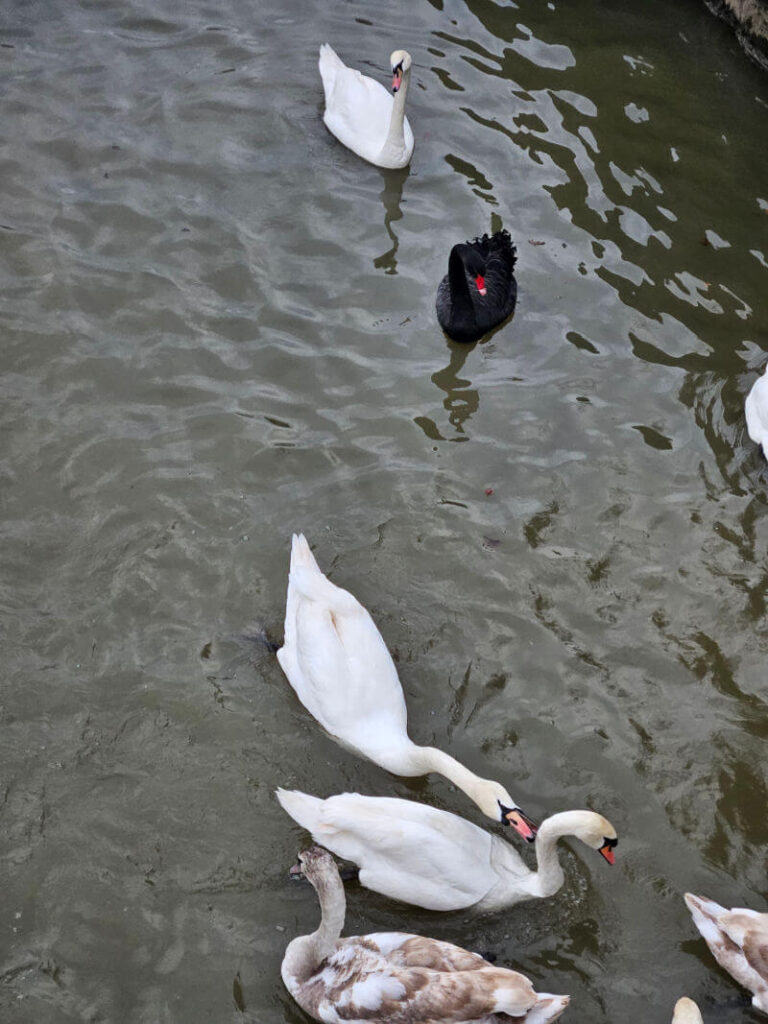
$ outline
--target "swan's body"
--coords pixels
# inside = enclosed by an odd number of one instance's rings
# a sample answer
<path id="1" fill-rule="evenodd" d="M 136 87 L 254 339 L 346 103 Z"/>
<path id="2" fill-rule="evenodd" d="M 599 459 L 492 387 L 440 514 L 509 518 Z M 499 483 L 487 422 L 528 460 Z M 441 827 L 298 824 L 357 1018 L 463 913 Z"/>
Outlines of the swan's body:
<path id="1" fill-rule="evenodd" d="M 485 235 L 472 241 L 455 245 L 451 251 L 449 262 L 449 272 L 441 281 L 437 291 L 436 308 L 438 323 L 454 341 L 470 343 L 476 341 L 506 319 L 514 310 L 517 293 L 517 284 L 513 273 L 516 260 L 516 250 L 506 229 L 489 236 Z"/>
<path id="2" fill-rule="evenodd" d="M 609 821 L 590 811 L 572 811 L 554 815 L 541 824 L 536 839 L 538 871 L 531 872 L 511 845 L 456 815 L 414 801 L 343 794 L 322 800 L 300 792 L 277 789 L 277 796 L 285 811 L 312 834 L 314 839 L 337 855 L 360 866 L 360 884 L 391 898 L 433 910 L 445 911 L 466 908 L 491 912 L 528 899 L 553 895 L 565 879 L 555 850 L 558 837 L 574 834 L 613 861 L 612 847 L 616 845 L 616 834 Z"/>
<path id="3" fill-rule="evenodd" d="M 673 1019 L 671 1024 L 703 1024 L 701 1013 L 696 1003 L 688 997 L 681 997 L 675 1004 Z"/>
<path id="4" fill-rule="evenodd" d="M 320 927 L 314 933 L 294 939 L 287 948 L 280 973 L 287 988 L 302 1009 L 317 1020 L 334 1024 L 344 1021 L 367 1022 L 379 1024 L 509 1024 L 510 1019 L 528 1024 L 542 1024 L 555 1020 L 567 1006 L 570 997 L 536 993 L 529 979 L 515 971 L 491 966 L 481 957 L 452 944 L 412 934 L 389 932 L 340 939 L 345 917 L 345 894 L 336 866 L 328 853 L 316 847 L 299 855 L 303 872 L 317 890 L 322 916 Z"/>
<path id="5" fill-rule="evenodd" d="M 687 893 L 684 898 L 696 925 L 718 963 L 738 982 L 753 993 L 752 1003 L 755 1008 L 768 1014 L 768 914 L 744 908 L 727 909 L 710 900 Z"/>
<path id="6" fill-rule="evenodd" d="M 324 122 L 333 135 L 359 156 L 375 165 L 387 168 L 403 168 L 409 163 L 414 147 L 414 135 L 404 114 L 405 103 L 410 76 L 411 58 L 405 51 L 396 51 L 391 56 L 394 96 L 379 82 L 345 65 L 328 43 L 320 47 L 319 67 L 325 94 Z"/>
<path id="7" fill-rule="evenodd" d="M 748 434 L 753 441 L 762 446 L 763 453 L 768 459 L 768 365 L 764 374 L 755 381 L 745 401 L 745 414 Z"/>
<path id="8" fill-rule="evenodd" d="M 383 639 L 368 612 L 349 592 L 334 585 L 322 574 L 303 535 L 293 536 L 286 609 L 284 646 L 277 652 L 279 663 L 300 700 L 327 732 L 344 745 L 398 776 L 416 776 L 435 771 L 445 776 L 472 799 L 489 818 L 510 825 L 528 840 L 534 838 L 535 827 L 501 784 L 475 775 L 452 757 L 436 748 L 416 746 L 408 737 L 406 704 L 395 666 Z"/>

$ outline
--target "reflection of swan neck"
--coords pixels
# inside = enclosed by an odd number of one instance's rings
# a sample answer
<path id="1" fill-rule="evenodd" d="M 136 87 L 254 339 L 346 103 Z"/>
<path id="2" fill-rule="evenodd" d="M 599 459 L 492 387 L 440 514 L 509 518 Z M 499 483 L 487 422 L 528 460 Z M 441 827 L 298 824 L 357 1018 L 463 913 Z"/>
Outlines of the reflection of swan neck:
<path id="1" fill-rule="evenodd" d="M 410 77 L 410 67 L 403 74 L 401 85 L 394 97 L 389 129 L 384 147 L 385 150 L 390 149 L 401 151 L 405 149 L 404 123 L 406 98 Z"/>

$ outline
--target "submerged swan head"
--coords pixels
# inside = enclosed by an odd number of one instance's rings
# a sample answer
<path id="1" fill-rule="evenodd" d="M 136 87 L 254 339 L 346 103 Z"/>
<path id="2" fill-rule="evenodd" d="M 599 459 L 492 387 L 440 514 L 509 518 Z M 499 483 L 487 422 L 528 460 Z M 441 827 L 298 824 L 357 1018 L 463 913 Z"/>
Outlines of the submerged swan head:
<path id="1" fill-rule="evenodd" d="M 400 89 L 404 75 L 409 71 L 412 63 L 410 54 L 406 51 L 402 50 L 395 50 L 390 57 L 390 63 L 392 70 L 393 77 L 392 86 L 392 92 L 395 93 Z"/>

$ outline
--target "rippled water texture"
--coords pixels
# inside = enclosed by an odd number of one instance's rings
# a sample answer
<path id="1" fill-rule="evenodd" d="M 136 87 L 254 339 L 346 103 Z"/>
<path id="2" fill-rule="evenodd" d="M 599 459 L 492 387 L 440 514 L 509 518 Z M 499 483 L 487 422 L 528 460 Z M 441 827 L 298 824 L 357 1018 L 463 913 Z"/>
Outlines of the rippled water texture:
<path id="1" fill-rule="evenodd" d="M 622 836 L 614 869 L 581 845 L 562 846 L 569 881 L 556 898 L 480 919 L 410 910 L 351 885 L 348 932 L 402 927 L 492 951 L 549 991 L 571 993 L 570 1024 L 668 1022 L 678 995 L 696 997 L 708 1023 L 758 1020 L 741 991 L 714 964 L 681 902 L 684 889 L 766 910 L 766 708 L 768 467 L 744 431 L 743 398 L 768 358 L 768 81 L 699 1 L 335 3 L 137 0 L 9 1 L 2 12 L 2 486 L 4 667 L 0 714 L 0 1007 L 4 1023 L 305 1022 L 282 988 L 278 970 L 286 941 L 316 922 L 314 894 L 286 877 L 304 835 L 275 804 L 274 786 L 401 795 L 481 818 L 444 780 L 400 781 L 335 746 L 301 708 L 260 636 L 281 640 L 290 531 L 305 530 L 323 568 L 369 606 L 399 664 L 415 740 L 435 743 L 508 787 L 534 816 L 585 805 L 605 812 Z M 316 46 L 327 39 L 349 63 L 386 82 L 389 51 L 406 46 L 415 60 L 407 111 L 418 142 L 410 169 L 384 173 L 348 153 L 323 128 Z M 451 345 L 436 326 L 432 300 L 452 243 L 503 223 L 519 245 L 519 302 L 514 318 L 483 345 Z"/>

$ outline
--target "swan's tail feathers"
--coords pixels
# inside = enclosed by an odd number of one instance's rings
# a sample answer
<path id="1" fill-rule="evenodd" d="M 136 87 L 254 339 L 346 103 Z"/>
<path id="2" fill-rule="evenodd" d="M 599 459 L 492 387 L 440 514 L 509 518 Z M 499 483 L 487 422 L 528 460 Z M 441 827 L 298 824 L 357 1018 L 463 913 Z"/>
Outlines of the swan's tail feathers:
<path id="1" fill-rule="evenodd" d="M 329 44 L 325 43 L 320 46 L 318 66 L 323 83 L 326 102 L 327 105 L 332 94 L 339 72 L 346 68 L 343 62 L 338 56 Z"/>
<path id="2" fill-rule="evenodd" d="M 300 566 L 314 570 L 318 573 L 321 572 L 308 543 L 303 534 L 293 534 L 292 541 L 290 567 L 291 571 Z"/>
<path id="3" fill-rule="evenodd" d="M 320 799 L 298 791 L 288 791 L 279 787 L 275 792 L 279 802 L 288 815 L 301 826 L 314 835 L 320 823 L 322 808 L 324 801 Z"/>
<path id="4" fill-rule="evenodd" d="M 332 613 L 339 615 L 348 615 L 360 613 L 362 607 L 355 597 L 344 589 L 333 584 L 319 569 L 310 551 L 309 556 L 312 560 L 312 565 L 302 564 L 296 565 L 292 556 L 289 578 L 289 596 L 292 591 L 301 597 L 327 606 Z"/>
<path id="5" fill-rule="evenodd" d="M 489 236 L 485 233 L 482 237 L 478 237 L 467 243 L 479 253 L 483 259 L 487 261 L 493 258 L 500 260 L 511 274 L 517 261 L 517 250 L 507 230 L 503 229 Z"/>
<path id="6" fill-rule="evenodd" d="M 523 1017 L 524 1024 L 549 1024 L 560 1016 L 565 1010 L 569 1004 L 570 996 L 566 995 L 554 995 L 546 993 L 537 993 L 537 1002 Z"/>
<path id="7" fill-rule="evenodd" d="M 722 940 L 722 929 L 717 920 L 722 916 L 727 913 L 726 909 L 713 901 L 687 892 L 684 896 L 686 904 L 692 915 L 694 923 L 701 934 L 710 946 L 713 942 L 717 943 Z"/>

